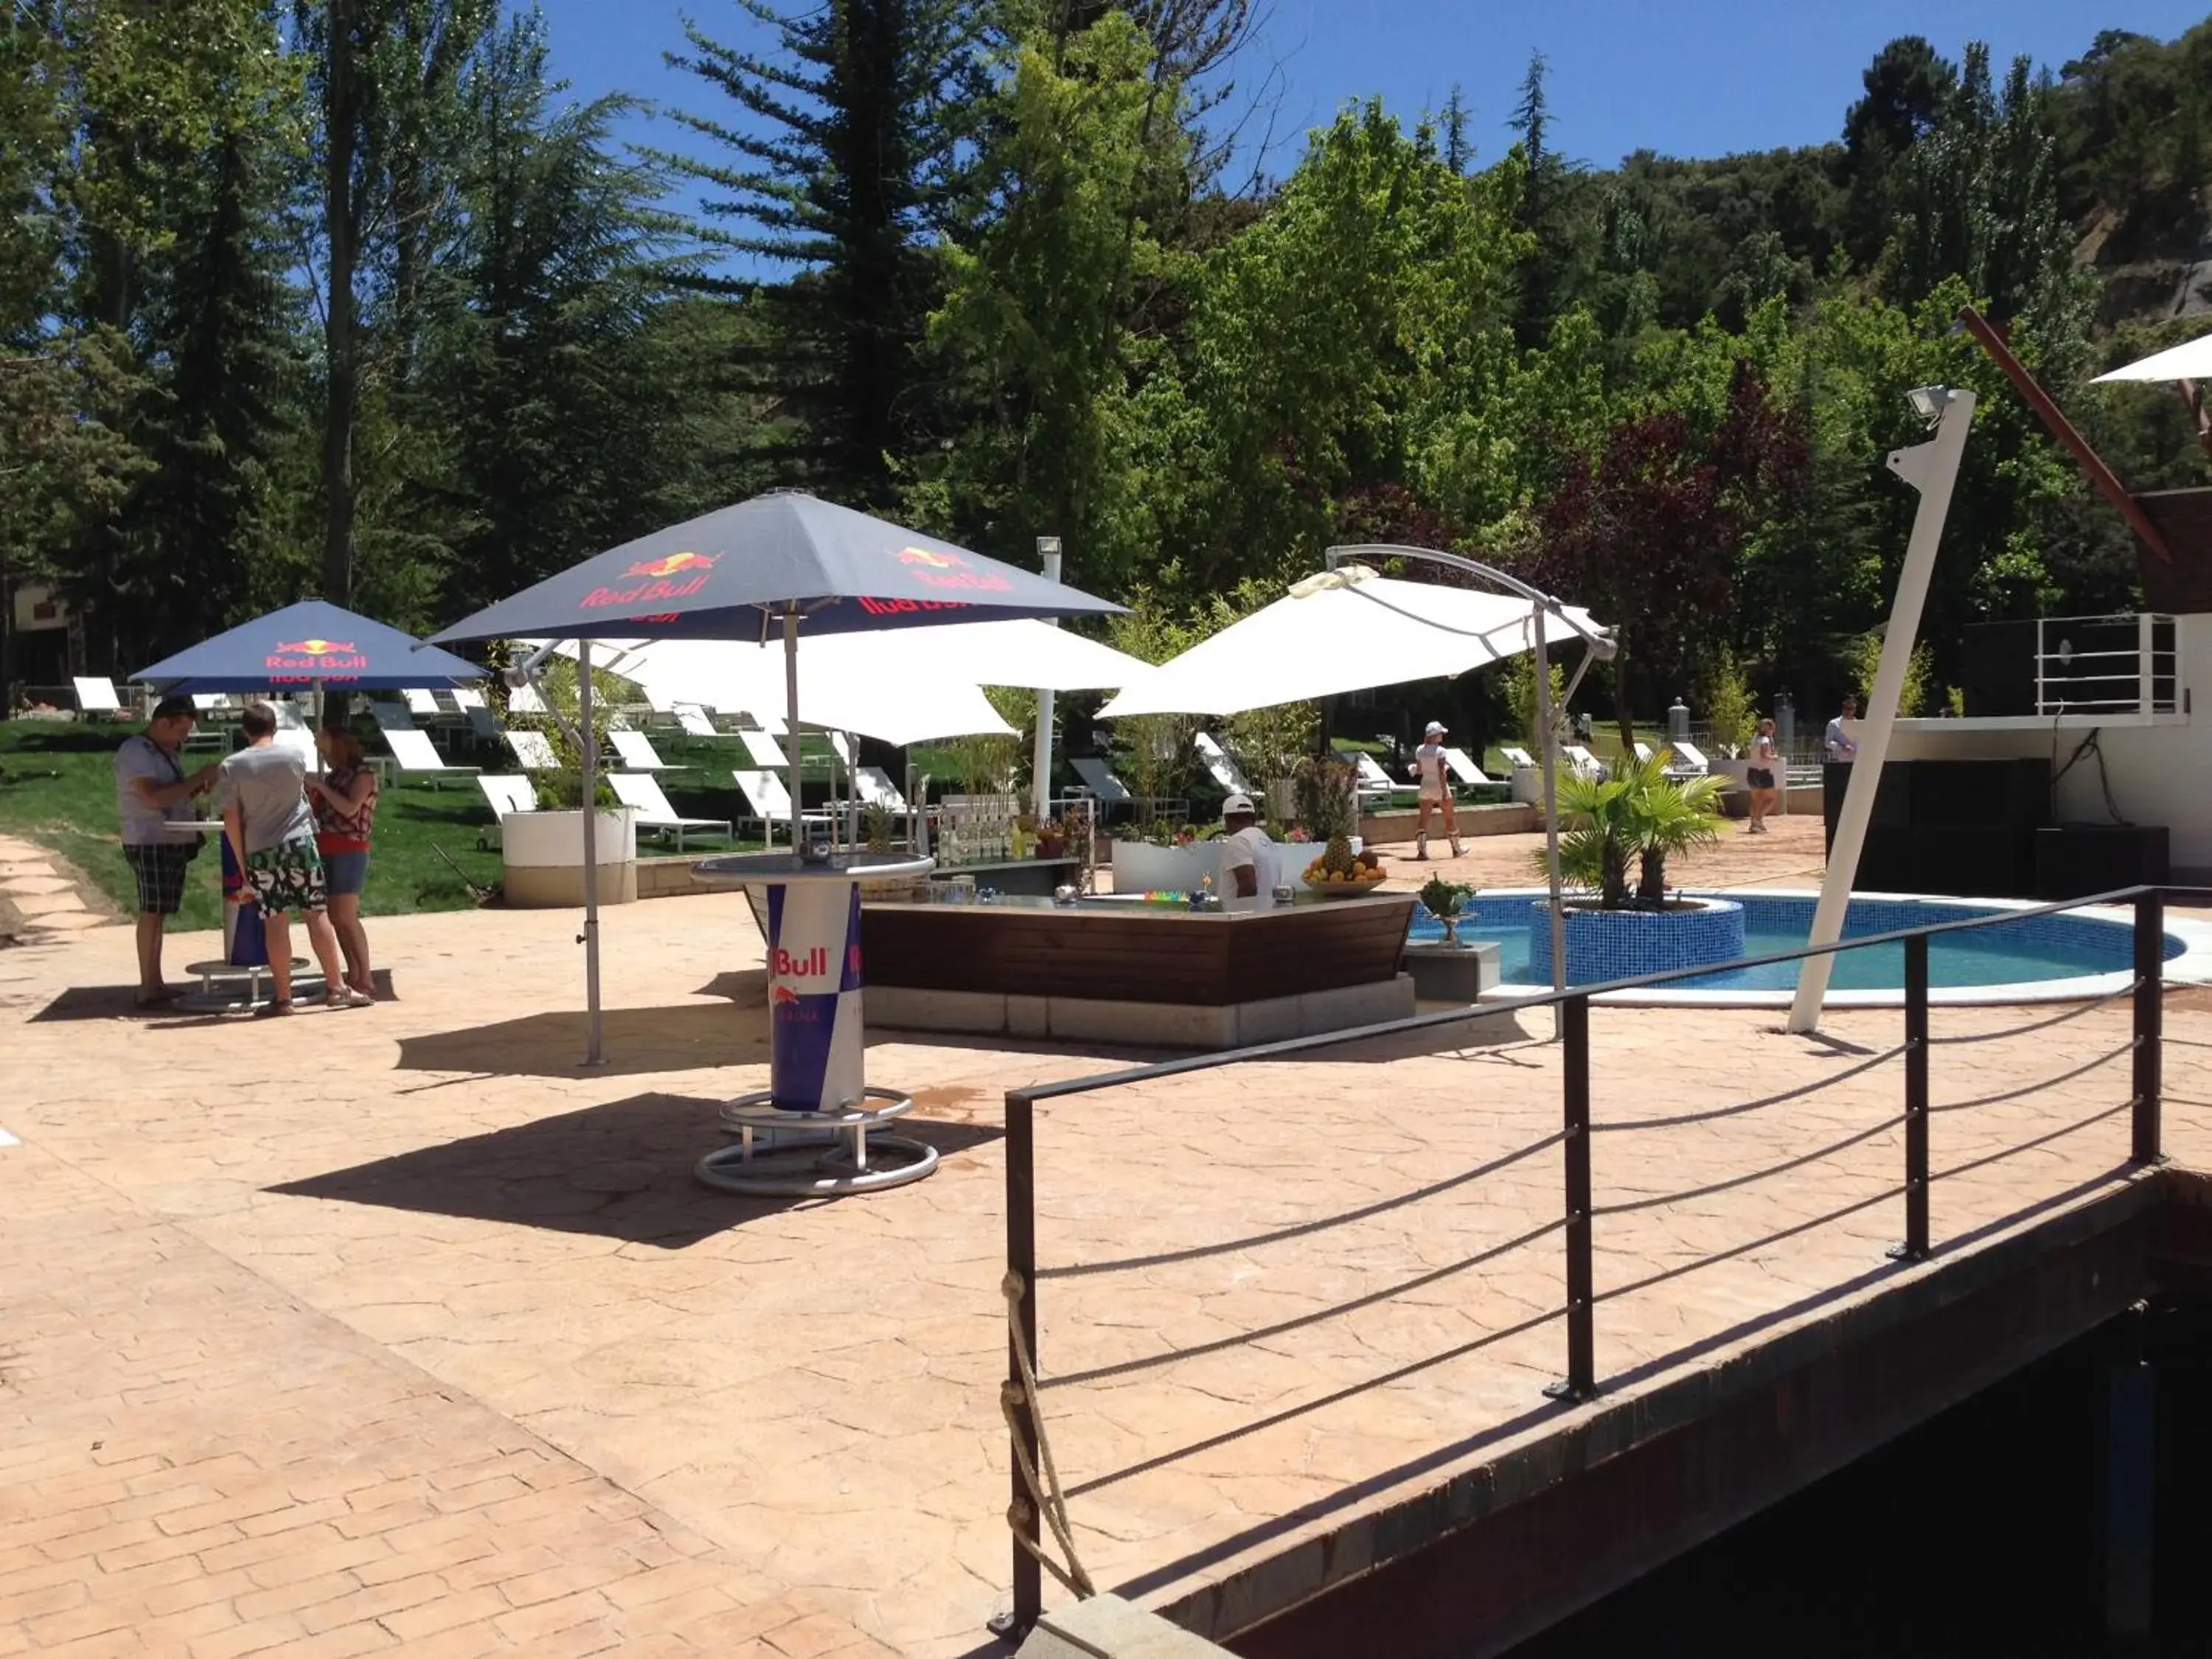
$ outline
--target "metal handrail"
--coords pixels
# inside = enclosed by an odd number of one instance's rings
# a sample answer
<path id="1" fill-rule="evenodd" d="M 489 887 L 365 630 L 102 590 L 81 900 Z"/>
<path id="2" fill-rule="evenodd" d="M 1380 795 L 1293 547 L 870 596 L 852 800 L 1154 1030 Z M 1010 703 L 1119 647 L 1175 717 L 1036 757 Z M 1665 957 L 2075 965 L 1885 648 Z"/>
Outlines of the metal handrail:
<path id="1" fill-rule="evenodd" d="M 1593 1224 L 1599 1212 L 1592 1194 L 1589 1013 L 1592 1000 L 1614 993 L 1669 984 L 1717 971 L 1711 964 L 1636 975 L 1341 1030 L 1183 1058 L 1012 1091 L 1006 1093 L 1006 1287 L 1010 1310 L 1009 1377 L 1003 1400 L 1013 1441 L 1012 1610 L 995 1628 L 1019 1638 L 1042 1613 L 1039 1519 L 1021 1472 L 1036 1465 L 1040 1433 L 1030 1382 L 1042 1367 L 1038 1355 L 1035 1200 L 1035 1107 L 1038 1103 L 1249 1062 L 1304 1054 L 1352 1042 L 1443 1028 L 1536 1007 L 1558 1006 L 1562 1057 L 1562 1133 L 1563 1218 L 1545 1229 L 1565 1233 L 1566 1376 L 1546 1392 L 1561 1401 L 1579 1402 L 1596 1394 Z M 2105 1060 L 2132 1053 L 2130 1161 L 2139 1165 L 2161 1163 L 2164 907 L 2166 894 L 2212 895 L 2212 889 L 2140 884 L 2075 899 L 1796 947 L 1725 964 L 1729 969 L 1772 965 L 1898 943 L 1905 953 L 1905 1040 L 1899 1051 L 1905 1065 L 1904 1148 L 1905 1237 L 1890 1255 L 1911 1262 L 1930 1255 L 1929 949 L 1932 939 L 2097 906 L 2133 902 L 2133 976 L 2121 994 L 2132 997 L 2132 1038 Z"/>

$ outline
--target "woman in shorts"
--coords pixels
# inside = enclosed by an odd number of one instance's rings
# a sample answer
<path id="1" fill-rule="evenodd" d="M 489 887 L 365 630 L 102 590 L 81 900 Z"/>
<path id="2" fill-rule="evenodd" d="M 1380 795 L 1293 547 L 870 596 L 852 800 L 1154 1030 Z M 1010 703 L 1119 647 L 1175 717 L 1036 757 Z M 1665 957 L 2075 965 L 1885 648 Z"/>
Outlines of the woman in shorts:
<path id="1" fill-rule="evenodd" d="M 1751 815 L 1748 833 L 1767 833 L 1764 819 L 1774 811 L 1778 797 L 1778 769 L 1781 764 L 1775 739 L 1775 722 L 1771 717 L 1760 720 L 1749 752 L 1747 781 L 1750 793 Z"/>
<path id="2" fill-rule="evenodd" d="M 361 744 L 349 731 L 332 726 L 319 733 L 318 745 L 327 769 L 322 776 L 306 780 L 314 813 L 317 842 L 325 867 L 328 911 L 344 958 L 348 986 L 364 995 L 374 994 L 368 944 L 361 916 L 361 903 L 368 868 L 377 793 L 377 777 L 365 762 Z"/>

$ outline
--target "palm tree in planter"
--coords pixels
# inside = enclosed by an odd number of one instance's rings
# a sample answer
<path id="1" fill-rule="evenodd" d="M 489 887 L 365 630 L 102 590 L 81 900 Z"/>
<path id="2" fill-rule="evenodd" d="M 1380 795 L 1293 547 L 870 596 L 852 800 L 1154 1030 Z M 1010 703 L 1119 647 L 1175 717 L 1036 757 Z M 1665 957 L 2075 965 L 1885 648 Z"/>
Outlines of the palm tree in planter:
<path id="1" fill-rule="evenodd" d="M 1664 903 L 1666 865 L 1669 854 L 1717 841 L 1724 818 L 1717 803 L 1729 779 L 1705 775 L 1681 780 L 1666 775 L 1673 751 L 1661 747 L 1648 762 L 1631 762 L 1625 769 L 1639 865 L 1636 897 L 1640 903 L 1655 907 Z"/>
<path id="2" fill-rule="evenodd" d="M 1639 906 L 1656 908 L 1663 903 L 1667 858 L 1672 854 L 1717 840 L 1723 819 L 1717 803 L 1727 780 L 1711 775 L 1678 780 L 1666 775 L 1672 751 L 1662 749 L 1647 763 L 1624 758 L 1613 777 L 1601 781 L 1579 774 L 1565 776 L 1559 781 L 1559 806 L 1567 823 L 1559 842 L 1562 874 L 1577 885 L 1598 890 L 1601 908 L 1616 911 L 1631 907 L 1631 861 L 1637 867 L 1633 901 Z M 1540 852 L 1534 860 L 1541 869 L 1546 857 Z"/>

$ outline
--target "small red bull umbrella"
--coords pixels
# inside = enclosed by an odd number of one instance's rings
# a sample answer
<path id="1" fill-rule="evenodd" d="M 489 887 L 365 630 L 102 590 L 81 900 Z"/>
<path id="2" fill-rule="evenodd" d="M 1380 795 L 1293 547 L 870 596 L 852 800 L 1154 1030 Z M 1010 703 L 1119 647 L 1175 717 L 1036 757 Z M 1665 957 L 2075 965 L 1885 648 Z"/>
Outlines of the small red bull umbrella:
<path id="1" fill-rule="evenodd" d="M 447 652 L 428 648 L 404 632 L 319 599 L 295 604 L 243 623 L 137 672 L 132 678 L 177 695 L 328 687 L 349 691 L 400 690 L 483 678 L 486 670 Z"/>
<path id="2" fill-rule="evenodd" d="M 590 641 L 600 639 L 784 641 L 787 718 L 794 735 L 799 728 L 798 653 L 799 636 L 894 629 L 978 621 L 1111 615 L 1124 607 L 908 528 L 794 490 L 777 490 L 641 538 L 596 556 L 471 616 L 431 637 L 433 645 L 494 639 L 544 638 L 580 641 L 580 686 L 589 687 Z M 586 930 L 591 1063 L 601 1060 L 598 1000 L 596 882 L 587 878 Z M 791 747 L 792 842 L 800 840 L 799 745 Z M 591 799 L 593 744 L 584 744 L 586 799 Z M 586 813 L 586 865 L 592 863 L 593 814 Z"/>

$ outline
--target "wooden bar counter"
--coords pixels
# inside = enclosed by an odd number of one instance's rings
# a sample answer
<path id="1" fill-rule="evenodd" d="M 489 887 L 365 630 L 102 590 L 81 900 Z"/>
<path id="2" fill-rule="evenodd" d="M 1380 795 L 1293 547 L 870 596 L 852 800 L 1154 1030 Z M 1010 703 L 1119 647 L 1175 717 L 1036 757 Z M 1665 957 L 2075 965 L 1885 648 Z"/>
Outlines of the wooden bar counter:
<path id="1" fill-rule="evenodd" d="M 1266 899 L 1226 901 L 1218 911 L 1147 904 L 1133 897 L 1085 898 L 1072 905 L 1006 896 L 991 903 L 863 902 L 862 935 L 870 1025 L 1056 1036 L 1179 1047 L 1236 1046 L 1375 1022 L 1413 1012 L 1412 985 L 1400 962 L 1416 901 L 1410 892 L 1332 901 L 1305 896 L 1280 907 Z"/>

